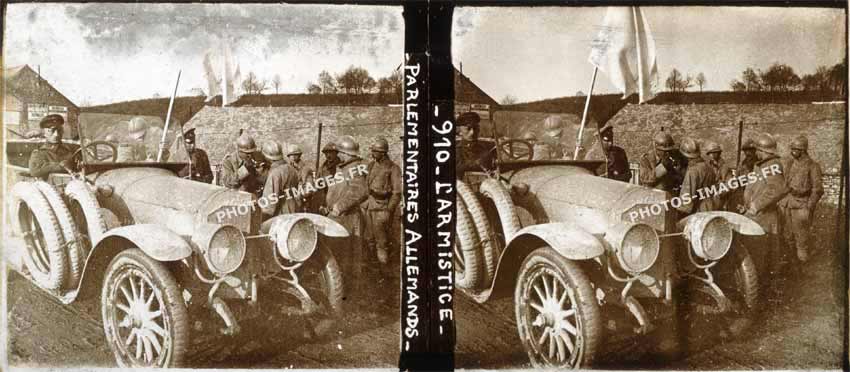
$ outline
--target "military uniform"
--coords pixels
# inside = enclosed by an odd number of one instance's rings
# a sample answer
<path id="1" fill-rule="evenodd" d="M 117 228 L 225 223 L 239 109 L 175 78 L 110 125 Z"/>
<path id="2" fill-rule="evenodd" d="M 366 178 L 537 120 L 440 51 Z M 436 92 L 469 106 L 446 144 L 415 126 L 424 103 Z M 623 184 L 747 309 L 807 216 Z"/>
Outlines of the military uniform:
<path id="1" fill-rule="evenodd" d="M 756 163 L 756 174 L 760 179 L 747 185 L 744 196 L 744 202 L 747 207 L 753 206 L 757 212 L 752 218 L 762 226 L 767 233 L 776 234 L 780 232 L 779 216 L 777 208 L 777 203 L 783 198 L 786 193 L 785 179 L 783 174 L 782 165 L 778 157 L 774 156 Z M 773 173 L 770 167 L 778 167 L 782 172 Z"/>
<path id="2" fill-rule="evenodd" d="M 329 216 L 334 220 L 342 225 L 348 230 L 349 234 L 344 246 L 339 246 L 333 253 L 340 258 L 343 274 L 348 276 L 345 283 L 352 283 L 353 287 L 361 284 L 360 279 L 362 271 L 363 255 L 363 246 L 362 241 L 364 230 L 364 222 L 360 206 L 368 197 L 368 187 L 365 172 L 358 171 L 358 167 L 365 171 L 368 166 L 359 156 L 354 158 L 340 164 L 337 171 L 344 177 L 344 182 L 337 182 L 329 186 L 326 195 L 326 204 L 330 210 L 335 209 L 340 212 L 338 216 Z"/>
<path id="3" fill-rule="evenodd" d="M 298 187 L 299 183 L 299 178 L 295 169 L 284 160 L 277 160 L 272 163 L 265 182 L 263 189 L 262 197 L 259 205 L 261 209 L 265 219 L 284 214 L 301 212 L 303 208 L 300 199 L 291 197 L 292 190 Z M 291 190 L 288 196 L 286 190 Z"/>
<path id="4" fill-rule="evenodd" d="M 785 164 L 784 173 L 788 194 L 778 203 L 783 216 L 783 234 L 787 242 L 797 250 L 797 254 L 801 261 L 805 261 L 808 256 L 809 234 L 813 213 L 817 204 L 824 193 L 822 181 L 822 173 L 820 165 L 812 159 L 805 152 L 797 159 L 790 158 Z"/>
<path id="5" fill-rule="evenodd" d="M 297 174 L 299 181 L 298 185 L 300 190 L 303 190 L 303 194 L 299 196 L 302 206 L 310 204 L 313 196 L 312 190 L 316 188 L 314 182 L 313 169 L 302 162 L 298 163 L 290 162 L 290 165 Z M 310 184 L 309 189 L 306 185 Z"/>
<path id="6" fill-rule="evenodd" d="M 718 183 L 726 182 L 734 177 L 731 167 L 727 166 L 725 161 L 722 158 L 716 162 L 712 159 L 706 159 L 706 163 L 714 171 Z M 719 204 L 718 206 L 718 210 L 726 209 L 727 204 L 729 204 L 735 190 L 729 190 L 729 191 L 718 196 L 717 200 Z"/>
<path id="7" fill-rule="evenodd" d="M 262 155 L 256 152 L 251 154 L 248 162 L 241 159 L 238 152 L 234 152 L 225 156 L 222 162 L 222 185 L 231 189 L 237 189 L 241 191 L 246 191 L 251 193 L 258 194 L 260 189 L 263 185 L 260 170 L 256 168 L 264 161 Z M 249 173 L 248 176 L 240 180 L 239 173 L 239 169 L 245 165 Z"/>
<path id="8" fill-rule="evenodd" d="M 206 183 L 211 183 L 213 179 L 213 176 L 207 153 L 203 150 L 196 148 L 189 154 L 191 164 L 183 168 L 178 174 L 180 177 L 189 178 L 189 179 Z"/>
<path id="9" fill-rule="evenodd" d="M 665 167 L 667 170 L 667 174 L 660 178 L 656 177 L 655 172 L 655 167 L 663 161 L 656 156 L 656 149 L 642 155 L 639 162 L 640 170 L 639 181 L 641 185 L 666 191 L 678 196 L 684 176 L 687 165 L 687 160 L 679 151 L 673 150 L 669 159 L 665 159 Z"/>
<path id="10" fill-rule="evenodd" d="M 631 173 L 627 156 L 625 150 L 618 146 L 611 145 L 607 152 L 608 165 L 607 170 L 607 178 L 625 182 L 629 182 L 631 178 Z"/>
<path id="11" fill-rule="evenodd" d="M 714 170 L 702 159 L 697 157 L 690 159 L 682 182 L 679 196 L 680 200 L 685 199 L 684 195 L 689 195 L 692 201 L 686 204 L 683 202 L 681 206 L 676 209 L 686 215 L 699 212 L 714 211 L 720 209 L 720 201 L 717 197 L 713 196 L 706 199 L 699 199 L 699 195 L 698 190 L 707 188 L 718 182 Z"/>
<path id="12" fill-rule="evenodd" d="M 29 161 L 29 172 L 31 176 L 45 180 L 47 179 L 49 174 L 54 173 L 67 173 L 66 169 L 60 163 L 64 161 L 70 161 L 72 166 L 71 170 L 75 171 L 79 169 L 78 159 L 71 159 L 72 155 L 75 153 L 76 149 L 66 144 L 49 144 L 45 143 L 31 153 Z"/>
<path id="13" fill-rule="evenodd" d="M 495 158 L 495 150 L 491 143 L 476 140 L 474 141 L 460 141 L 457 146 L 458 151 L 456 171 L 458 178 L 462 178 L 467 171 L 483 171 L 483 169 L 491 169 L 495 166 L 494 162 Z"/>
<path id="14" fill-rule="evenodd" d="M 401 197 L 402 189 L 401 171 L 398 165 L 384 155 L 381 161 L 373 161 L 369 163 L 367 182 L 369 193 L 369 197 L 365 204 L 367 229 L 366 239 L 369 247 L 377 250 L 382 250 L 385 255 L 388 251 L 389 233 L 391 225 L 391 217 Z"/>
<path id="15" fill-rule="evenodd" d="M 326 202 L 327 189 L 328 185 L 325 184 L 324 187 L 317 187 L 316 193 L 312 195 L 309 201 L 309 211 L 312 213 L 318 213 L 322 207 L 327 207 Z M 336 161 L 330 162 L 329 160 L 325 160 L 321 165 L 316 175 L 317 179 L 326 179 L 333 177 L 337 171 L 337 166 L 340 162 Z"/>

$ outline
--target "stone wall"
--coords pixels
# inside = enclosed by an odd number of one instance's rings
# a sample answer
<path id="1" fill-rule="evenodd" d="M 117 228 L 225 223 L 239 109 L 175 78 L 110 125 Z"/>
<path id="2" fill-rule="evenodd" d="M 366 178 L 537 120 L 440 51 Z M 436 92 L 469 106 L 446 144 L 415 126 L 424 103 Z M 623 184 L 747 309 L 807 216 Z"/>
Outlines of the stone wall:
<path id="1" fill-rule="evenodd" d="M 285 107 L 216 107 L 206 106 L 187 123 L 185 129 L 196 128 L 197 146 L 207 151 L 211 162 L 214 167 L 219 164 L 225 155 L 235 151 L 234 142 L 240 129 L 244 129 L 253 136 L 259 147 L 267 140 L 274 140 L 282 144 L 299 144 L 303 152 L 302 160 L 312 167 L 315 163 L 319 121 L 323 123 L 322 138 L 323 145 L 344 135 L 351 135 L 359 142 L 361 157 L 368 158 L 370 146 L 378 136 L 382 136 L 389 142 L 391 159 L 400 165 L 402 148 L 402 106 L 307 106 Z M 185 159 L 185 153 L 181 148 L 172 147 L 172 153 L 177 160 Z"/>
<path id="2" fill-rule="evenodd" d="M 838 204 L 840 193 L 840 183 L 841 179 L 840 175 L 836 173 L 837 174 L 824 174 L 823 177 L 824 194 L 821 200 L 822 203 L 826 203 L 836 205 Z M 847 185 L 845 183 L 844 188 L 845 186 L 844 192 L 846 193 L 847 189 Z M 846 199 L 845 204 L 846 206 Z"/>

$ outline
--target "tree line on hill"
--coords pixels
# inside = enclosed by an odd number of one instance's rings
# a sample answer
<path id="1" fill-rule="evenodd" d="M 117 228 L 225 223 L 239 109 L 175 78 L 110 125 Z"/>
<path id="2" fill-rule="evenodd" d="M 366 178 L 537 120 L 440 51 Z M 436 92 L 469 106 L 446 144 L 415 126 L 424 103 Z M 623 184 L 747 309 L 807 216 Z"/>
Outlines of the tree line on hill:
<path id="1" fill-rule="evenodd" d="M 333 75 L 329 72 L 325 70 L 319 73 L 316 83 L 312 81 L 307 84 L 306 90 L 310 94 L 369 94 L 371 93 L 401 95 L 401 73 L 397 70 L 388 76 L 375 80 L 366 69 L 352 65 L 345 71 L 339 74 Z"/>

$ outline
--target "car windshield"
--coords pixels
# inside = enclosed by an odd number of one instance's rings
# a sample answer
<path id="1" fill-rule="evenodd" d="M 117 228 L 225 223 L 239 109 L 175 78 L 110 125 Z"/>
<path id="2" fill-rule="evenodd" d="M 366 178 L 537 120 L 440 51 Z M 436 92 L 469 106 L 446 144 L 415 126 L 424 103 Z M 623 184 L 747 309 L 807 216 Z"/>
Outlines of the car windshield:
<path id="1" fill-rule="evenodd" d="M 79 144 L 86 146 L 86 163 L 137 162 L 145 162 L 156 161 L 158 156 L 163 135 L 163 120 L 157 116 L 138 116 L 118 114 L 84 113 L 80 115 L 81 140 Z M 177 132 L 174 128 L 180 129 L 178 125 L 172 125 L 165 139 L 165 148 L 163 152 L 161 162 L 171 161 L 171 148 L 177 136 Z"/>

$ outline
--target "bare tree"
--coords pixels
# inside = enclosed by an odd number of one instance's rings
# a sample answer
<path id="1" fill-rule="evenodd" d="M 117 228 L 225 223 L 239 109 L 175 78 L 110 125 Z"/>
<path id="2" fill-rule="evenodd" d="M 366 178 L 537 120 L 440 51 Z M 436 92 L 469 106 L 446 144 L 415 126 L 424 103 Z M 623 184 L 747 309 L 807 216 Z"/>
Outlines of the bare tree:
<path id="1" fill-rule="evenodd" d="M 321 89 L 321 94 L 333 94 L 338 92 L 338 86 L 337 82 L 333 76 L 327 71 L 322 70 L 318 77 L 318 85 Z"/>
<path id="2" fill-rule="evenodd" d="M 336 79 L 341 89 L 350 94 L 361 94 L 370 92 L 377 84 L 375 80 L 369 75 L 368 71 L 360 67 L 350 66 L 345 72 Z"/>
<path id="3" fill-rule="evenodd" d="M 744 83 L 736 79 L 733 79 L 730 83 L 730 88 L 734 91 L 739 92 L 743 91 L 747 91 L 747 85 Z"/>
<path id="4" fill-rule="evenodd" d="M 500 100 L 500 104 L 505 105 L 509 105 L 514 104 L 518 102 L 518 100 L 515 96 L 509 94 L 505 96 Z"/>
<path id="5" fill-rule="evenodd" d="M 267 82 L 264 80 L 260 81 L 253 72 L 249 72 L 245 79 L 243 81 L 241 86 L 246 95 L 261 94 L 264 90 L 268 89 Z"/>
<path id="6" fill-rule="evenodd" d="M 765 87 L 767 87 L 769 91 L 778 91 L 782 92 L 795 89 L 799 85 L 801 80 L 790 65 L 775 63 L 759 75 Z"/>
<path id="7" fill-rule="evenodd" d="M 308 94 L 322 94 L 322 88 L 318 85 L 312 82 L 309 82 L 307 86 L 307 90 Z"/>
<path id="8" fill-rule="evenodd" d="M 703 90 L 703 88 L 707 81 L 706 80 L 705 75 L 701 72 L 695 77 L 695 82 L 698 86 L 701 93 Z"/>
<path id="9" fill-rule="evenodd" d="M 278 94 L 279 92 L 279 88 L 281 87 L 282 83 L 281 78 L 279 74 L 276 74 L 273 79 L 272 82 L 272 86 L 273 86 L 275 90 L 275 94 Z"/>
<path id="10" fill-rule="evenodd" d="M 674 92 L 683 92 L 693 84 L 693 80 L 690 76 L 684 77 L 682 75 L 678 70 L 674 68 L 670 73 L 665 81 L 665 85 L 669 91 Z"/>
<path id="11" fill-rule="evenodd" d="M 397 95 L 401 94 L 402 86 L 401 73 L 397 70 L 387 77 L 380 78 L 377 82 L 378 93 L 383 94 L 390 94 Z"/>
<path id="12" fill-rule="evenodd" d="M 760 75 L 761 75 L 760 71 L 756 72 L 753 68 L 749 67 L 742 72 L 742 82 L 746 87 L 746 91 L 759 91 L 763 90 L 763 84 Z"/>

